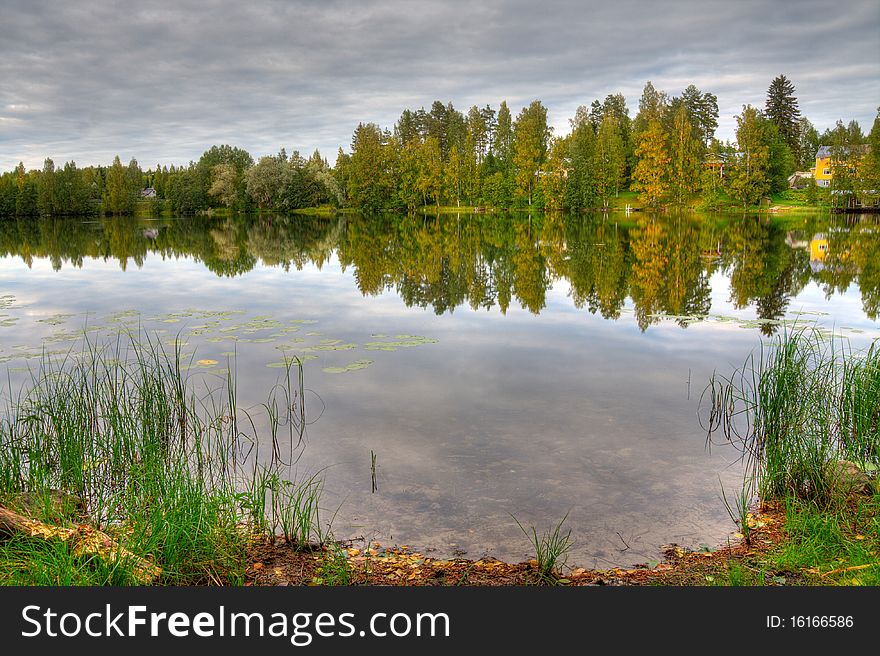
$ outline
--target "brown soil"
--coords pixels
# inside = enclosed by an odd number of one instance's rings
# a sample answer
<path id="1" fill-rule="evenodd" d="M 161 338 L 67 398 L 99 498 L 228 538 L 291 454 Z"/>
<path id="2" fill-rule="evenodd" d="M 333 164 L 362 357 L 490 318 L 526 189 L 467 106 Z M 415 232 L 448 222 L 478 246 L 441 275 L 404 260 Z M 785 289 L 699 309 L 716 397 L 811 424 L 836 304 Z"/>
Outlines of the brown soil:
<path id="1" fill-rule="evenodd" d="M 513 564 L 489 558 L 477 560 L 458 559 L 440 560 L 425 556 L 405 546 L 384 547 L 376 543 L 363 548 L 340 544 L 348 563 L 348 581 L 340 580 L 338 573 L 345 569 L 326 566 L 328 552 L 322 549 L 297 550 L 291 545 L 280 541 L 255 543 L 249 550 L 245 585 L 259 586 L 324 585 L 336 584 L 394 586 L 500 586 L 545 584 L 549 582 L 560 585 L 643 585 L 678 586 L 707 585 L 715 580 L 726 581 L 728 568 L 733 563 L 757 573 L 756 562 L 760 554 L 781 540 L 785 510 L 777 506 L 766 506 L 750 517 L 749 539 L 717 550 L 694 552 L 672 545 L 664 546 L 665 561 L 652 567 L 645 565 L 629 569 L 589 570 L 581 568 L 559 573 L 553 581 L 542 580 L 535 560 Z M 802 578 L 802 574 L 789 572 L 763 572 L 766 584 L 791 584 Z"/>

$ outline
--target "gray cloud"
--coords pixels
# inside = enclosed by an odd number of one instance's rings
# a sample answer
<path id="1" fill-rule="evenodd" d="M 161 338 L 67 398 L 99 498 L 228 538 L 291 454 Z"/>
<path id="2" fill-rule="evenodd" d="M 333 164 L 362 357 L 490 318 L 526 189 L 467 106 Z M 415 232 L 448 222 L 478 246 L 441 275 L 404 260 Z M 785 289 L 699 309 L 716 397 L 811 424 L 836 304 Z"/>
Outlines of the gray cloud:
<path id="1" fill-rule="evenodd" d="M 841 0 L 830 11 L 827 3 L 814 0 L 763 2 L 668 1 L 664 2 L 359 2 L 153 2 L 138 8 L 123 2 L 44 3 L 2 0 L 0 14 L 0 170 L 9 170 L 21 159 L 30 167 L 39 166 L 45 156 L 86 164 L 109 163 L 115 154 L 143 163 L 186 163 L 217 142 L 239 145 L 258 157 L 283 147 L 309 152 L 316 147 L 333 162 L 338 146 L 347 147 L 356 123 L 369 120 L 390 128 L 403 108 L 427 106 L 435 99 L 453 102 L 459 109 L 507 100 L 513 112 L 537 97 L 545 103 L 558 133 L 564 133 L 577 106 L 612 93 L 624 93 L 633 116 L 645 81 L 676 95 L 690 82 L 719 96 L 719 138 L 733 138 L 734 117 L 746 103 L 762 106 L 771 79 L 782 72 L 795 82 L 801 110 L 821 131 L 839 119 L 857 119 L 867 131 L 880 104 L 880 6 L 869 0 Z"/>

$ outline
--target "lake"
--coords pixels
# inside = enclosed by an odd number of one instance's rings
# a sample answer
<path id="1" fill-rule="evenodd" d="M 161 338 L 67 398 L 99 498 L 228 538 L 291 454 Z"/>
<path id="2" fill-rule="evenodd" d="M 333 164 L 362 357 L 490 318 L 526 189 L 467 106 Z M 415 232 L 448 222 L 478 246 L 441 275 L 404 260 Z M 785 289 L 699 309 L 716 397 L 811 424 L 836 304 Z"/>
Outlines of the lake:
<path id="1" fill-rule="evenodd" d="M 714 371 L 727 375 L 774 334 L 804 324 L 862 349 L 880 336 L 880 226 L 871 217 L 646 215 L 599 215 L 296 216 L 156 219 L 112 218 L 83 221 L 59 218 L 0 220 L 0 359 L 14 391 L 44 351 L 57 355 L 80 348 L 83 332 L 95 339 L 112 339 L 122 326 L 152 332 L 171 346 L 176 338 L 186 342 L 192 374 L 215 386 L 233 366 L 242 405 L 259 406 L 291 357 L 302 358 L 310 423 L 297 472 L 320 473 L 324 480 L 323 508 L 337 538 L 363 538 L 386 545 L 407 545 L 436 557 L 487 555 L 516 562 L 531 557 L 530 545 L 517 523 L 543 531 L 565 517 L 575 542 L 568 564 L 586 567 L 627 566 L 660 558 L 662 544 L 718 546 L 735 531 L 721 496 L 738 492 L 742 473 L 735 450 L 707 446 L 700 397 Z M 375 455 L 375 491 L 370 456 Z"/>

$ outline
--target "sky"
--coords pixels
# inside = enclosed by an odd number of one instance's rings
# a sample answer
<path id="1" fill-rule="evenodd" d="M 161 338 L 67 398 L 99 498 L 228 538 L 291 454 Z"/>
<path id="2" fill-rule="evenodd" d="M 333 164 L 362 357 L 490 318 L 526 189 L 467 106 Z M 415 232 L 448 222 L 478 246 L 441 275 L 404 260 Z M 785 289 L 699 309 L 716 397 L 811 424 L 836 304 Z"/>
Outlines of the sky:
<path id="1" fill-rule="evenodd" d="M 477 0 L 447 2 L 315 0 L 280 1 L 144 2 L 0 0 L 0 171 L 10 170 L 20 161 L 35 169 L 49 156 L 57 165 L 72 159 L 82 166 L 136 158 L 143 168 L 196 161 L 210 145 L 227 143 L 247 149 L 255 159 L 284 149 L 309 155 L 316 147 L 333 165 L 339 146 L 348 150 L 356 124 L 369 121 L 391 129 L 404 108 L 428 107 L 438 99 L 465 112 L 473 105 L 496 107 L 505 99 L 514 115 L 533 100 L 542 100 L 556 135 L 566 135 L 576 108 L 612 93 L 623 93 L 634 118 L 645 82 L 676 96 L 690 83 L 718 97 L 720 140 L 735 139 L 735 117 L 746 103 L 763 108 L 771 80 L 782 73 L 794 83 L 800 110 L 821 132 L 839 120 L 857 120 L 867 133 L 880 107 L 880 3 L 875 0 L 779 0 L 553 1 L 534 2 Z"/>

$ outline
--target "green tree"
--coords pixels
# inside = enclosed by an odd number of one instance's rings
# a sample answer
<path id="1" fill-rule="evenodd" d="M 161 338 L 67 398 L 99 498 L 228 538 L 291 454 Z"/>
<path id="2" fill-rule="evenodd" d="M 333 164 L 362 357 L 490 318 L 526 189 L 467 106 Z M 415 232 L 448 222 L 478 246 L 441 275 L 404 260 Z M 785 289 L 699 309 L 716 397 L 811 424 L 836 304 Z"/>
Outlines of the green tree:
<path id="1" fill-rule="evenodd" d="M 546 175 L 541 179 L 544 200 L 546 209 L 561 210 L 566 206 L 566 192 L 570 167 L 569 153 L 570 149 L 570 137 L 552 139 L 545 167 Z"/>
<path id="2" fill-rule="evenodd" d="M 502 164 L 502 168 L 506 167 L 510 160 L 512 152 L 513 136 L 512 120 L 510 111 L 505 101 L 502 101 L 497 114 L 497 124 L 494 137 L 492 149 L 494 155 Z"/>
<path id="3" fill-rule="evenodd" d="M 57 203 L 55 211 L 60 213 L 78 215 L 85 214 L 91 212 L 89 191 L 85 182 L 83 172 L 78 169 L 74 161 L 65 162 L 64 168 L 56 171 L 56 197 Z"/>
<path id="4" fill-rule="evenodd" d="M 862 172 L 865 183 L 865 188 L 867 193 L 875 202 L 880 195 L 880 107 L 873 122 L 872 128 L 867 138 L 868 149 L 862 164 Z"/>
<path id="5" fill-rule="evenodd" d="M 515 172 L 516 189 L 518 194 L 527 198 L 528 205 L 532 205 L 534 187 L 536 178 L 546 158 L 551 131 L 547 123 L 547 111 L 540 101 L 536 100 L 522 110 L 517 117 L 514 129 L 513 162 Z"/>
<path id="6" fill-rule="evenodd" d="M 132 160 L 135 166 L 123 167 L 118 154 L 107 171 L 104 193 L 104 211 L 110 214 L 128 214 L 132 213 L 136 196 L 139 190 L 134 178 L 134 173 L 137 166 L 136 161 Z"/>
<path id="7" fill-rule="evenodd" d="M 235 166 L 229 163 L 222 163 L 214 166 L 212 172 L 212 182 L 208 192 L 209 195 L 217 198 L 227 207 L 232 207 L 237 197 L 236 180 L 237 176 Z"/>
<path id="8" fill-rule="evenodd" d="M 686 109 L 689 120 L 703 145 L 707 146 L 712 142 L 717 125 L 718 114 L 717 97 L 713 94 L 701 91 L 693 85 L 689 85 L 683 92 L 681 97 L 673 100 L 671 104 L 675 108 L 675 104 L 682 104 Z"/>
<path id="9" fill-rule="evenodd" d="M 286 156 L 264 156 L 252 167 L 248 170 L 245 177 L 247 194 L 256 202 L 260 209 L 265 209 L 274 207 L 284 193 L 289 179 L 289 173 Z"/>
<path id="10" fill-rule="evenodd" d="M 792 151 L 797 160 L 798 170 L 807 171 L 815 165 L 815 157 L 820 145 L 819 135 L 816 129 L 810 121 L 805 117 L 801 117 L 798 123 L 798 142 L 797 147 Z"/>
<path id="11" fill-rule="evenodd" d="M 351 159 L 347 166 L 347 193 L 351 203 L 356 207 L 372 213 L 391 205 L 397 186 L 394 174 L 395 145 L 390 134 L 381 130 L 378 126 L 372 123 L 365 124 L 360 123 L 353 134 Z"/>
<path id="12" fill-rule="evenodd" d="M 668 104 L 668 99 L 666 93 L 658 90 L 653 86 L 652 82 L 648 81 L 645 86 L 641 97 L 639 101 L 639 110 L 634 121 L 633 129 L 634 137 L 649 129 L 649 126 L 652 121 L 663 121 L 665 117 Z"/>
<path id="13" fill-rule="evenodd" d="M 699 187 L 701 162 L 701 144 L 697 137 L 689 116 L 686 106 L 681 106 L 676 112 L 674 119 L 669 151 L 670 161 L 670 189 L 673 197 L 678 204 L 684 204 Z"/>
<path id="14" fill-rule="evenodd" d="M 228 144 L 214 145 L 203 153 L 196 166 L 199 188 L 198 193 L 203 199 L 205 208 L 215 199 L 217 203 L 233 208 L 241 210 L 247 209 L 248 199 L 246 187 L 245 172 L 254 165 L 253 157 L 245 150 Z M 215 167 L 221 164 L 232 165 L 234 172 L 234 177 L 229 177 L 228 182 L 232 184 L 232 188 L 226 195 L 210 194 L 215 181 Z"/>
<path id="15" fill-rule="evenodd" d="M 793 83 L 784 75 L 778 75 L 771 83 L 768 89 L 765 110 L 766 118 L 777 127 L 783 139 L 791 151 L 797 158 L 801 157 L 798 150 L 799 142 L 799 125 L 800 113 Z"/>
<path id="16" fill-rule="evenodd" d="M 568 139 L 569 158 L 570 166 L 566 191 L 566 203 L 569 208 L 576 210 L 594 207 L 597 201 L 598 194 L 595 167 L 597 144 L 597 136 L 593 129 L 589 114 L 584 107 L 579 107 L 574 118 L 569 120 L 573 130 Z"/>
<path id="17" fill-rule="evenodd" d="M 597 136 L 594 160 L 595 177 L 597 194 L 604 207 L 608 208 L 611 197 L 618 194 L 624 175 L 626 161 L 624 143 L 619 125 L 618 117 L 607 111 L 603 116 Z"/>
<path id="18" fill-rule="evenodd" d="M 443 159 L 439 140 L 435 137 L 429 136 L 417 147 L 418 169 L 417 188 L 425 200 L 432 199 L 439 208 L 441 200 L 443 181 Z"/>
<path id="19" fill-rule="evenodd" d="M 760 111 L 748 104 L 736 118 L 738 126 L 736 132 L 738 152 L 730 173 L 730 192 L 733 197 L 742 202 L 744 206 L 756 204 L 770 191 L 770 179 L 768 173 L 770 150 L 766 141 L 767 131 L 764 126 L 765 119 Z"/>
<path id="20" fill-rule="evenodd" d="M 56 185 L 56 175 L 54 163 L 50 158 L 45 159 L 43 168 L 37 182 L 37 206 L 38 212 L 42 215 L 50 215 L 57 212 L 58 208 Z"/>

